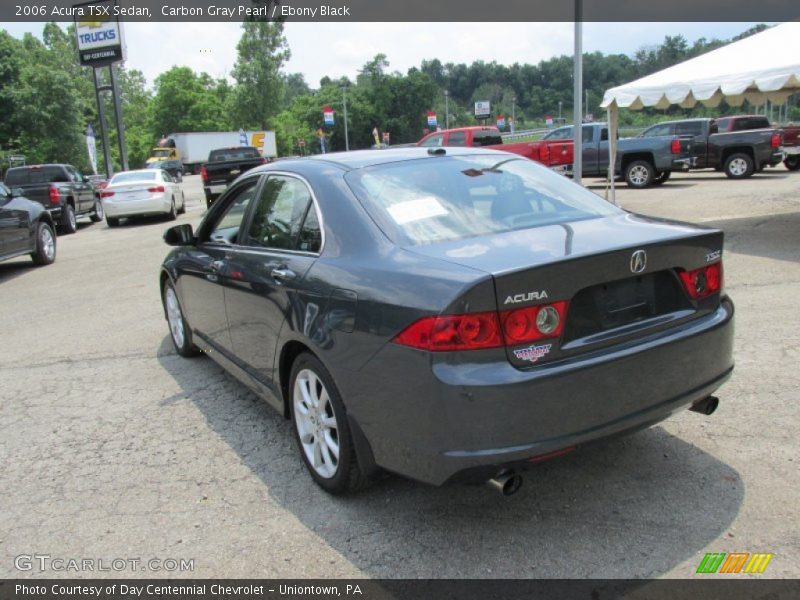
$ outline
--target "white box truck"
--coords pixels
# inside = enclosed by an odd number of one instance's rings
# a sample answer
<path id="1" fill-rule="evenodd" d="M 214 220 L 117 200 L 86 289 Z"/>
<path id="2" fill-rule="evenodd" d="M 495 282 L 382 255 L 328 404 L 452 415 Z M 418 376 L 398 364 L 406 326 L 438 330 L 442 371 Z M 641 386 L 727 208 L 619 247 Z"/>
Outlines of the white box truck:
<path id="1" fill-rule="evenodd" d="M 252 146 L 257 148 L 262 157 L 269 158 L 277 158 L 275 131 L 251 131 L 239 132 L 202 132 L 172 133 L 159 140 L 147 161 L 148 164 L 156 161 L 171 160 L 182 160 L 186 173 L 199 173 L 202 163 L 206 162 L 210 151 L 216 149 L 227 147 Z"/>

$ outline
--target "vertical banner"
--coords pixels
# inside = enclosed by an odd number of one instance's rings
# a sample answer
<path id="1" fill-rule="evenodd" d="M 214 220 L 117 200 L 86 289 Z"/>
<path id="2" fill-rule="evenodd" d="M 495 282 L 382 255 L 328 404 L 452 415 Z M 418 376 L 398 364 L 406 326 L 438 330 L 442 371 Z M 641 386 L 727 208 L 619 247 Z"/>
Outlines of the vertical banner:
<path id="1" fill-rule="evenodd" d="M 436 128 L 438 124 L 437 120 L 437 116 L 435 112 L 431 111 L 427 112 L 427 121 L 428 127 L 432 128 Z"/>
<path id="2" fill-rule="evenodd" d="M 376 146 L 380 147 L 380 137 L 379 132 L 377 127 L 374 127 L 372 133 L 375 143 Z"/>
<path id="3" fill-rule="evenodd" d="M 242 129 L 240 129 L 239 134 L 239 140 L 240 146 L 247 146 L 248 144 L 248 140 L 247 133 Z"/>
<path id="4" fill-rule="evenodd" d="M 506 124 L 506 120 L 504 115 L 498 115 L 496 122 L 497 128 L 502 130 L 503 129 L 504 129 Z"/>
<path id="5" fill-rule="evenodd" d="M 547 128 L 552 128 L 553 126 L 553 117 L 550 115 L 546 115 L 545 118 L 545 123 Z"/>
<path id="6" fill-rule="evenodd" d="M 87 149 L 90 162 L 94 175 L 97 175 L 97 161 L 96 144 L 95 135 L 91 124 L 88 124 L 86 132 L 86 137 Z"/>
<path id="7" fill-rule="evenodd" d="M 323 106 L 323 119 L 324 125 L 329 126 L 334 126 L 334 112 L 332 108 L 328 106 Z"/>

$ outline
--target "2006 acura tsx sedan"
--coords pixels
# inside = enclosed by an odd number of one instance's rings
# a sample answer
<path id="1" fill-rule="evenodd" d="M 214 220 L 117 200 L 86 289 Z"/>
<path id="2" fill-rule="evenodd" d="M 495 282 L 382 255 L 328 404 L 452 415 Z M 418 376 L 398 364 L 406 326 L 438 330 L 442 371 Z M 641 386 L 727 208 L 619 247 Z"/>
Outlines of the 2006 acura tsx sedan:
<path id="1" fill-rule="evenodd" d="M 177 352 L 185 357 L 203 351 L 292 421 L 299 452 L 315 482 L 333 494 L 354 491 L 380 468 L 437 486 L 451 480 L 487 481 L 508 495 L 518 488 L 522 469 L 597 439 L 647 427 L 686 407 L 710 415 L 719 401 L 712 395 L 732 372 L 733 305 L 722 289 L 722 231 L 630 214 L 530 160 L 502 152 L 467 148 L 404 149 L 341 153 L 274 162 L 243 174 L 210 209 L 195 233 L 186 223 L 167 230 L 164 241 L 175 247 L 163 263 L 160 280 L 164 310 Z"/>

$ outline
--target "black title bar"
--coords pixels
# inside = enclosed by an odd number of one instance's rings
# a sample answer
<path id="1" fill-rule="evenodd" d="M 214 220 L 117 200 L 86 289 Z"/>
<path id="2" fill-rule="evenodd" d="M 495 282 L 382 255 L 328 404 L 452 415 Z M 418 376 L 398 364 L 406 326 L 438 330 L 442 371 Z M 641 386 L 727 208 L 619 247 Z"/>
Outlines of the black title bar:
<path id="1" fill-rule="evenodd" d="M 130 0 L 120 0 L 115 16 L 130 22 L 242 21 L 248 19 L 283 19 L 287 21 L 322 22 L 570 22 L 575 20 L 575 2 L 546 0 L 386 0 Z M 797 0 L 672 0 L 659 2 L 650 0 L 582 0 L 582 20 L 588 22 L 771 22 L 795 20 L 800 16 L 800 7 Z M 29 21 L 72 21 L 75 16 L 76 2 L 68 0 L 4 0 L 0 5 L 0 22 Z M 85 14 L 77 16 L 89 19 L 103 15 L 92 14 L 83 6 Z"/>

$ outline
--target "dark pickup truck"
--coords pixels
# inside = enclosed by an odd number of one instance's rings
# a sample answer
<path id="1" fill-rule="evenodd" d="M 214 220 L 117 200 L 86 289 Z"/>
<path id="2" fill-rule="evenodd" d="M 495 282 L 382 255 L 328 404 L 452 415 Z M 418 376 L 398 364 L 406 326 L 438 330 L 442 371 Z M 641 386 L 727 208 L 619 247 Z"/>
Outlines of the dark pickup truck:
<path id="1" fill-rule="evenodd" d="M 691 152 L 693 160 L 692 169 L 714 168 L 719 171 L 724 171 L 728 177 L 736 179 L 747 178 L 769 166 L 775 166 L 784 160 L 784 154 L 782 148 L 782 131 L 772 128 L 765 117 L 727 117 L 722 119 L 700 118 L 663 122 L 646 129 L 639 137 L 644 139 L 669 135 L 692 138 Z M 755 129 L 743 128 L 761 126 Z"/>
<path id="2" fill-rule="evenodd" d="M 211 206 L 214 201 L 240 174 L 267 162 L 267 159 L 261 156 L 257 148 L 248 146 L 216 149 L 211 151 L 207 162 L 201 166 L 201 176 L 203 184 L 207 207 Z"/>
<path id="3" fill-rule="evenodd" d="M 664 183 L 674 170 L 688 170 L 691 165 L 691 139 L 670 135 L 645 138 L 626 138 L 618 140 L 615 173 L 623 177 L 629 187 L 643 188 Z M 607 177 L 609 164 L 609 155 L 608 128 L 605 123 L 600 122 L 582 125 L 582 175 L 589 177 Z M 552 131 L 545 139 L 563 139 L 564 144 L 571 144 L 572 125 Z M 567 165 L 565 170 L 568 174 L 573 165 Z"/>
<path id="4" fill-rule="evenodd" d="M 66 164 L 43 164 L 9 168 L 5 175 L 5 183 L 7 187 L 21 190 L 20 195 L 43 205 L 59 228 L 60 233 L 74 233 L 77 229 L 77 216 L 88 216 L 94 222 L 102 221 L 104 215 L 99 193 L 90 179 L 79 172 L 74 166 Z"/>

